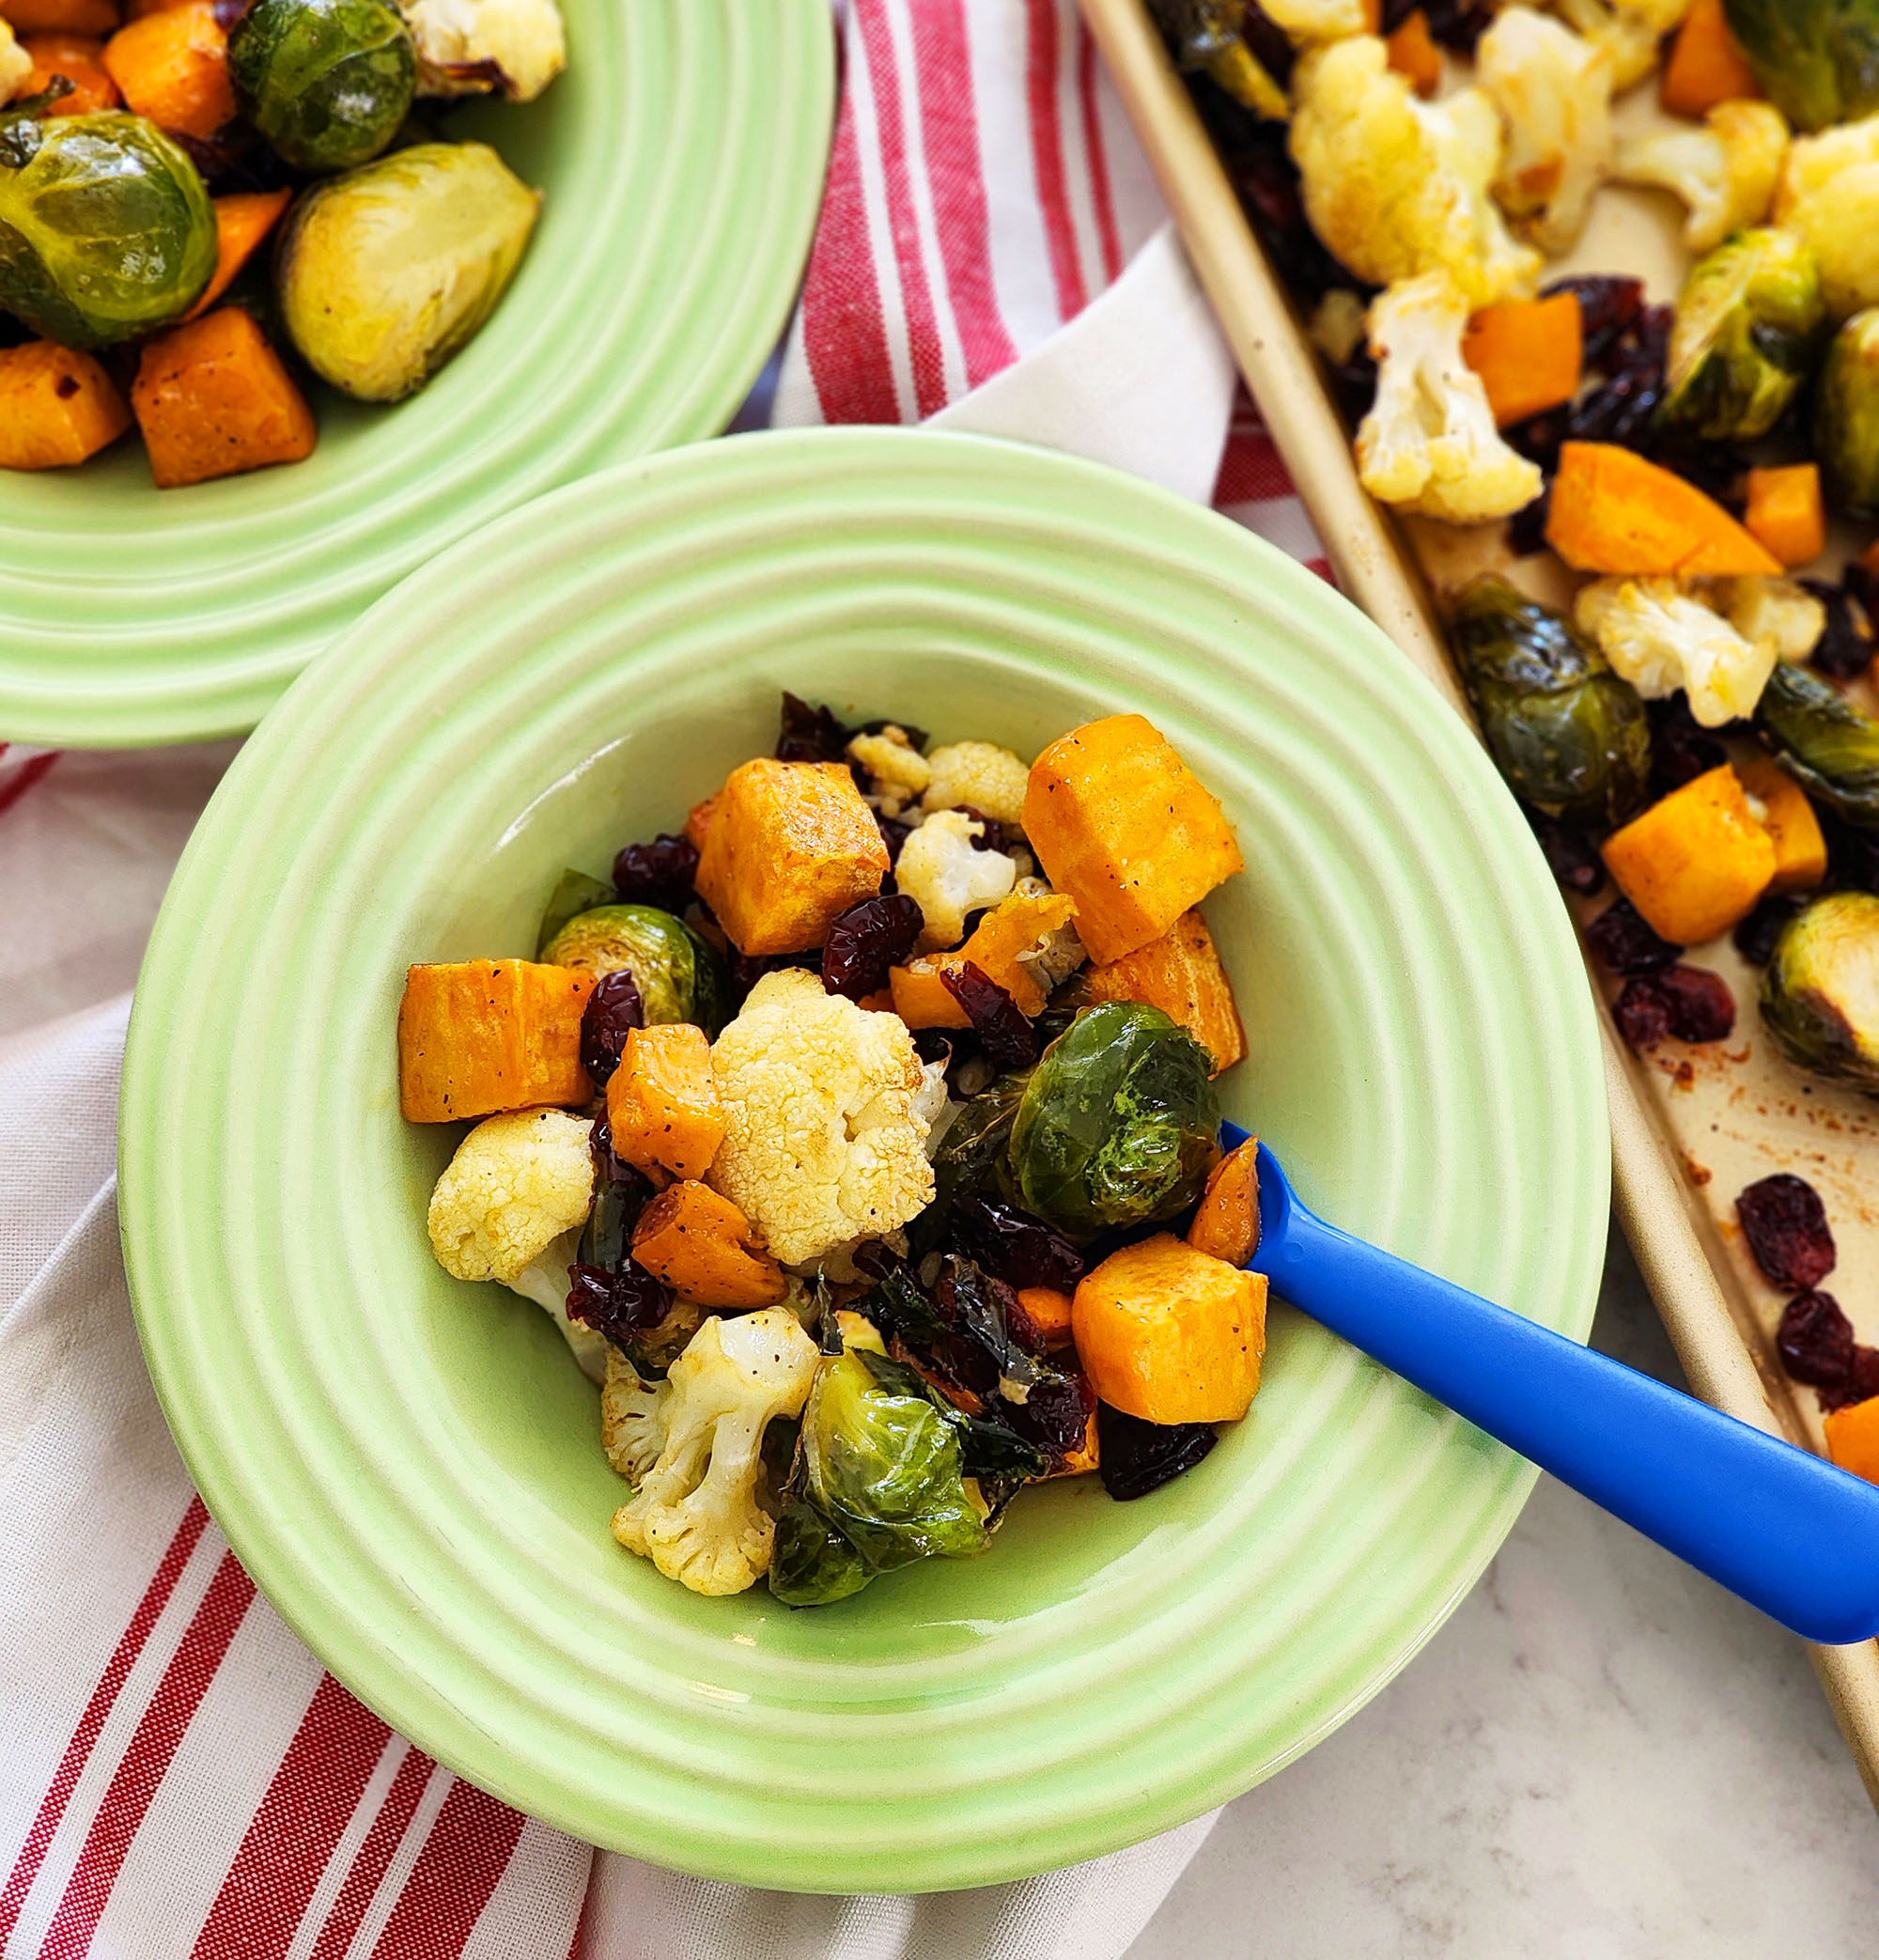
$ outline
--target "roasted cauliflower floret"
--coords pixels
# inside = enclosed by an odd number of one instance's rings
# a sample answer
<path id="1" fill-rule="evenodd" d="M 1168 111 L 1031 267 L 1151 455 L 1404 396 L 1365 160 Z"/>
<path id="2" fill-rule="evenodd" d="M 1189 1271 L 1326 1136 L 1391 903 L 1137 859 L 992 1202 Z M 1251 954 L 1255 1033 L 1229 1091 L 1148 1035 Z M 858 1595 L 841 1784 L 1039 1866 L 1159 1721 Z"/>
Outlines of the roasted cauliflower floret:
<path id="1" fill-rule="evenodd" d="M 1357 454 L 1361 480 L 1373 494 L 1389 504 L 1465 523 L 1504 517 L 1530 503 L 1543 486 L 1539 468 L 1512 450 L 1499 436 L 1483 383 L 1464 360 L 1461 343 L 1469 310 L 1466 297 L 1442 272 L 1432 272 L 1386 290 L 1371 309 L 1371 348 L 1379 364 L 1374 402 L 1357 432 Z"/>
<path id="2" fill-rule="evenodd" d="M 1647 699 L 1663 698 L 1683 688 L 1695 721 L 1712 728 L 1751 714 L 1778 658 L 1773 641 L 1759 644 L 1747 638 L 1723 616 L 1667 579 L 1610 577 L 1597 580 L 1581 589 L 1575 603 L 1575 620 L 1597 644 L 1615 671 Z"/>
<path id="3" fill-rule="evenodd" d="M 1614 89 L 1623 93 L 1645 78 L 1656 66 L 1662 39 L 1680 23 L 1691 0 L 1556 0 L 1557 9 L 1584 39 L 1608 54 L 1612 63 Z"/>
<path id="4" fill-rule="evenodd" d="M 896 817 L 903 808 L 918 800 L 932 779 L 930 760 L 914 748 L 904 730 L 892 724 L 877 733 L 858 735 L 847 744 L 846 754 L 868 773 L 872 792 L 879 799 L 884 814 Z"/>
<path id="5" fill-rule="evenodd" d="M 611 1525 L 615 1540 L 695 1593 L 718 1597 L 744 1591 L 769 1568 L 775 1523 L 767 1507 L 761 1444 L 770 1420 L 800 1415 L 815 1378 L 819 1351 L 788 1308 L 777 1306 L 728 1320 L 713 1315 L 699 1328 L 661 1384 L 651 1389 L 617 1356 L 611 1357 L 602 1397 L 602 1439 L 611 1462 L 636 1486 L 634 1496 L 615 1512 Z"/>
<path id="6" fill-rule="evenodd" d="M 922 799 L 923 808 L 929 812 L 970 806 L 998 823 L 1020 827 L 1030 767 L 1010 750 L 986 741 L 970 740 L 948 744 L 934 750 L 928 759 L 932 773 Z"/>
<path id="7" fill-rule="evenodd" d="M 936 1187 L 925 1151 L 927 1126 L 914 1112 L 926 1081 L 910 1034 L 896 1016 L 870 1012 L 825 991 L 816 974 L 784 969 L 763 976 L 712 1049 L 712 1063 L 727 1132 L 707 1179 L 765 1233 L 771 1252 L 784 1266 L 801 1266 L 860 1237 L 883 1235 L 908 1221 L 931 1200 Z"/>
<path id="8" fill-rule="evenodd" d="M 894 870 L 899 891 L 918 902 L 925 922 L 919 944 L 924 951 L 955 947 L 964 936 L 966 916 L 972 910 L 998 903 L 1013 890 L 1017 876 L 1016 862 L 1004 853 L 976 848 L 972 840 L 985 835 L 985 825 L 956 810 L 940 810 L 927 817 L 904 843 Z"/>
<path id="9" fill-rule="evenodd" d="M 1501 115 L 1481 89 L 1465 89 L 1436 104 L 1419 101 L 1405 78 L 1388 68 L 1386 45 L 1375 36 L 1359 35 L 1305 54 L 1295 70 L 1290 150 L 1300 171 L 1306 213 L 1328 248 L 1361 279 L 1386 286 L 1437 270 L 1445 271 L 1473 307 L 1530 288 L 1543 261 L 1539 253 L 1514 241 L 1488 192 L 1502 162 Z"/>
<path id="10" fill-rule="evenodd" d="M 1795 139 L 1787 148 L 1773 206 L 1773 222 L 1801 236 L 1812 246 L 1819 263 L 1824 296 L 1830 315 L 1839 319 L 1879 302 L 1879 114 Z"/>
<path id="11" fill-rule="evenodd" d="M 1477 45 L 1477 75 L 1481 86 L 1499 108 L 1506 127 L 1507 146 L 1492 192 L 1522 234 L 1549 257 L 1562 253 L 1576 241 L 1583 227 L 1594 194 L 1610 170 L 1615 148 L 1611 122 L 1612 58 L 1608 51 L 1595 46 L 1556 20 L 1521 5 L 1499 14 Z"/>
<path id="12" fill-rule="evenodd" d="M 1772 646 L 1778 660 L 1802 661 L 1809 656 L 1826 630 L 1826 606 L 1794 580 L 1772 576 L 1746 576 L 1716 581 L 1706 597 L 1738 631 L 1752 642 Z"/>
<path id="13" fill-rule="evenodd" d="M 419 59 L 419 91 L 427 96 L 447 96 L 499 91 L 513 101 L 528 101 L 538 96 L 567 64 L 565 27 L 556 0 L 404 0 L 402 10 L 412 33 Z"/>
<path id="14" fill-rule="evenodd" d="M 512 1282 L 557 1237 L 585 1221 L 592 1196 L 595 1174 L 588 1147 L 591 1124 L 557 1109 L 538 1109 L 494 1115 L 481 1122 L 464 1138 L 433 1190 L 427 1220 L 432 1249 L 440 1264 L 458 1280 Z"/>
<path id="15" fill-rule="evenodd" d="M 1302 46 L 1334 41 L 1367 31 L 1363 0 L 1262 0 L 1261 9 L 1295 44 Z"/>
<path id="16" fill-rule="evenodd" d="M 8 102 L 20 93 L 34 70 L 34 60 L 18 43 L 13 27 L 4 20 L 0 20 L 0 105 Z"/>
<path id="17" fill-rule="evenodd" d="M 1619 147 L 1613 175 L 1622 181 L 1669 190 L 1688 207 L 1683 241 L 1695 252 L 1707 252 L 1733 231 L 1759 224 L 1770 210 L 1788 148 L 1788 128 L 1779 112 L 1766 102 L 1731 101 L 1717 104 L 1707 113 L 1704 128 L 1671 130 L 1629 140 Z"/>

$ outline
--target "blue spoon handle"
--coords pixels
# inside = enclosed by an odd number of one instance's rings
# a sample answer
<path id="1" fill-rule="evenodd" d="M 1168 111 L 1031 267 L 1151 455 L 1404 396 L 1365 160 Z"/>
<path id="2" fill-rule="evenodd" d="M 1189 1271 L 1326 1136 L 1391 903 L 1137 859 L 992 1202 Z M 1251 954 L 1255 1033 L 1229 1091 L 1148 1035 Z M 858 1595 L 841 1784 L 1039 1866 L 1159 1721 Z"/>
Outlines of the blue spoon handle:
<path id="1" fill-rule="evenodd" d="M 1328 1225 L 1299 1204 L 1264 1145 L 1260 1146 L 1261 1243 L 1251 1263 L 1283 1298 L 1451 1408 L 1807 1639 L 1828 1645 L 1879 1636 L 1879 1487 Z"/>

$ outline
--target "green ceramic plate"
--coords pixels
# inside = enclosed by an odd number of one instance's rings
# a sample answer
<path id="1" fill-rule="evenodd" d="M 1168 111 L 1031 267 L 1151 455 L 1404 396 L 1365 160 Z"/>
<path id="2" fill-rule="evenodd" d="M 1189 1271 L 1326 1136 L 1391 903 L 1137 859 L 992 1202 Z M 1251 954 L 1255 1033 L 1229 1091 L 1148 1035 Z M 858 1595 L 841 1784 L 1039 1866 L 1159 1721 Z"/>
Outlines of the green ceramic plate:
<path id="1" fill-rule="evenodd" d="M 835 68 L 829 0 L 567 0 L 571 67 L 535 105 L 475 104 L 452 117 L 451 132 L 491 141 L 523 179 L 545 189 L 544 213 L 519 277 L 486 330 L 420 397 L 388 411 L 319 395 L 320 446 L 306 463 L 159 494 L 134 435 L 78 471 L 0 475 L 0 738 L 97 746 L 162 743 L 249 729 L 298 671 L 403 577 L 507 508 L 598 468 L 717 432 L 735 411 L 779 334 L 798 284 L 822 188 Z"/>
<path id="2" fill-rule="evenodd" d="M 257 1582 L 337 1675 L 421 1746 L 512 1803 L 599 1843 L 718 1878 L 825 1890 L 955 1887 L 1020 1875 L 1139 1840 L 1242 1791 L 1327 1734 L 1398 1670 L 1468 1588 L 1512 1523 L 1533 1478 L 1522 1463 L 1317 1329 L 1281 1310 L 1255 1411 L 1186 1480 L 1127 1505 L 1086 1479 L 1025 1494 L 986 1558 L 912 1568 L 836 1607 L 790 1614 L 760 1589 L 727 1602 L 693 1598 L 613 1545 L 607 1522 L 623 1491 L 598 1447 L 596 1396 L 536 1307 L 447 1279 L 427 1252 L 424 1206 L 455 1134 L 404 1126 L 396 1106 L 394 1018 L 408 961 L 528 953 L 546 894 L 566 863 L 598 870 L 770 744 L 779 689 L 1033 751 L 1070 724 L 1114 708 L 1145 710 L 1228 804 L 1250 868 L 1208 902 L 1250 1026 L 1250 1058 L 1225 1085 L 1229 1113 L 1276 1140 L 1308 1196 L 1331 1218 L 1577 1337 L 1590 1325 L 1606 1227 L 1607 1144 L 1592 1011 L 1568 926 L 1538 852 L 1467 731 L 1376 631 L 1321 581 L 1221 519 L 1099 467 L 986 441 L 875 429 L 743 438 L 627 466 L 512 514 L 405 583 L 299 682 L 241 754 L 192 840 L 150 944 L 127 1054 L 122 1121 L 123 1228 L 144 1343 L 167 1414 L 200 1488 Z"/>

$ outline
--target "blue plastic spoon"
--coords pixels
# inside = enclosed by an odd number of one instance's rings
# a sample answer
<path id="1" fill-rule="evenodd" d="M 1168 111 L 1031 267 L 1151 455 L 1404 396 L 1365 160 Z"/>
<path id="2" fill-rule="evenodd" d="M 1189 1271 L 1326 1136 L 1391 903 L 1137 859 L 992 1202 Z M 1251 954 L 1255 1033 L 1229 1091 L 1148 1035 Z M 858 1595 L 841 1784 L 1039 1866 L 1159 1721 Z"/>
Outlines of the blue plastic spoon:
<path id="1" fill-rule="evenodd" d="M 1265 1274 L 1280 1296 L 1416 1386 L 1804 1638 L 1825 1645 L 1856 1642 L 1879 1635 L 1879 1487 L 1328 1224 L 1298 1201 L 1275 1157 L 1262 1143 L 1257 1149 L 1261 1237 L 1250 1268 Z M 1247 1133 L 1225 1124 L 1222 1142 L 1234 1148 Z"/>

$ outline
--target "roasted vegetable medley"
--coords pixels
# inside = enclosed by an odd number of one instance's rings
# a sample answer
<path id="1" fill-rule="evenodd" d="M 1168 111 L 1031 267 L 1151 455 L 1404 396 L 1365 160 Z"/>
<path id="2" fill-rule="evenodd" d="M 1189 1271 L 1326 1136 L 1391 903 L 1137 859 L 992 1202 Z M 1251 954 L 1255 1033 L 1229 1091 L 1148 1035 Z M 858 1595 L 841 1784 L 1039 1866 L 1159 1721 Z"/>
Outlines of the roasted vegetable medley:
<path id="1" fill-rule="evenodd" d="M 982 739 L 931 746 L 922 731 L 885 722 L 852 728 L 786 694 L 776 753 L 738 766 L 674 832 L 620 850 L 610 880 L 570 869 L 549 895 L 535 957 L 411 967 L 397 1021 L 402 1112 L 412 1123 L 474 1122 L 434 1188 L 427 1225 L 435 1257 L 456 1278 L 500 1281 L 546 1308 L 601 1392 L 601 1444 L 632 1490 L 612 1520 L 616 1540 L 696 1593 L 732 1594 L 762 1579 L 791 1607 L 838 1601 L 910 1561 L 978 1553 L 1025 1483 L 1096 1472 L 1111 1498 L 1139 1499 L 1201 1461 L 1259 1388 L 1266 1283 L 1245 1268 L 1258 1235 L 1252 1145 L 1221 1156 L 1217 1081 L 1246 1051 L 1235 999 L 1198 903 L 1244 863 L 1219 803 L 1146 719 L 1120 714 L 1071 730 L 1031 761 Z"/>
<path id="2" fill-rule="evenodd" d="M 1760 1027 L 1773 1051 L 1805 1073 L 1879 1096 L 1879 723 L 1872 712 L 1879 507 L 1879 8 L 1871 0 L 1150 0 L 1256 230 L 1305 318 L 1351 424 L 1361 482 L 1408 521 L 1483 733 L 1610 976 L 1617 1025 L 1637 1050 L 1722 1042 L 1737 1031 L 1737 1002 L 1715 951 L 1727 937 L 1761 977 Z M 1879 1473 L 1879 1363 L 1811 1277 L 1769 1263 L 1748 1224 L 1756 1187 L 1744 1194 L 1744 1238 L 1771 1285 L 1794 1292 L 1779 1351 L 1809 1355 L 1798 1377 L 1867 1408 L 1828 1423 L 1837 1457 L 1866 1433 L 1862 1468 Z M 1669 193 L 1682 203 L 1682 288 L 1656 304 L 1623 268 L 1547 278 L 1546 265 L 1576 246 L 1607 181 Z M 1616 101 L 1654 76 L 1658 114 L 1614 113 Z M 1680 1081 L 1692 1063 L 1673 1050 L 1660 1060 Z"/>
<path id="3" fill-rule="evenodd" d="M 441 139 L 451 98 L 495 93 L 517 102 L 536 98 L 566 65 L 565 36 L 556 0 L 0 0 L 0 468 L 39 470 L 82 464 L 137 423 L 160 490 L 307 458 L 318 442 L 318 422 L 301 383 L 305 370 L 356 400 L 392 403 L 419 389 L 487 320 L 520 263 L 541 201 L 486 144 Z"/>

